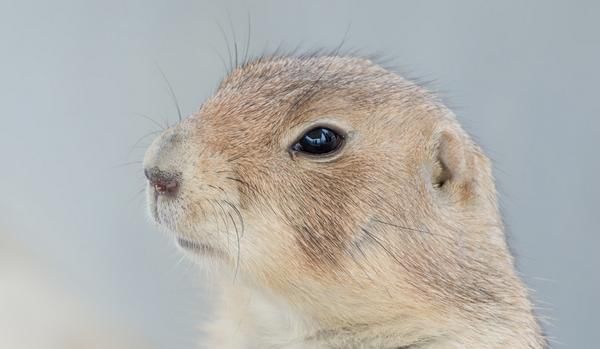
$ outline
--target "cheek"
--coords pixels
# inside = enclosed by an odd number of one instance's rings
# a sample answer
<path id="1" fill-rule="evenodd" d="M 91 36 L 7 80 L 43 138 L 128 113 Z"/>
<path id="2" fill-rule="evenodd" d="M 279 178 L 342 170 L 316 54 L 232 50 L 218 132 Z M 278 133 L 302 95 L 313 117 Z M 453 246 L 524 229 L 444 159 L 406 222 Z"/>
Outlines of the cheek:
<path id="1" fill-rule="evenodd" d="M 249 185 L 240 184 L 240 205 L 249 216 L 248 222 L 253 221 L 253 232 L 244 238 L 248 253 L 252 253 L 257 269 L 266 266 L 272 270 L 289 270 L 291 264 L 312 270 L 335 270 L 342 256 L 346 253 L 356 234 L 360 234 L 360 229 L 368 220 L 370 213 L 366 206 L 369 202 L 364 198 L 368 193 L 368 171 L 361 170 L 361 165 L 356 159 L 354 163 L 347 160 L 338 161 L 331 164 L 314 164 L 286 159 L 288 161 L 273 161 L 263 166 L 255 166 L 238 171 Z M 246 179 L 252 177 L 252 183 Z"/>
<path id="2" fill-rule="evenodd" d="M 299 250 L 296 244 L 295 237 L 295 232 L 280 217 L 275 211 L 252 214 L 246 220 L 248 228 L 242 240 L 241 251 L 241 266 L 246 273 L 260 279 L 262 283 L 270 284 L 274 285 L 292 277 L 296 274 L 297 268 L 300 264 L 298 253 Z"/>
<path id="3" fill-rule="evenodd" d="M 314 175 L 301 186 L 295 186 L 295 190 L 288 195 L 293 198 L 289 206 L 295 208 L 286 212 L 285 219 L 293 230 L 295 244 L 301 252 L 305 263 L 314 268 L 329 270 L 338 265 L 338 261 L 347 250 L 355 234 L 359 233 L 361 225 L 365 220 L 364 210 L 359 199 L 361 193 L 356 189 L 357 177 L 350 182 L 344 181 L 344 177 L 337 175 L 325 176 L 321 173 Z"/>

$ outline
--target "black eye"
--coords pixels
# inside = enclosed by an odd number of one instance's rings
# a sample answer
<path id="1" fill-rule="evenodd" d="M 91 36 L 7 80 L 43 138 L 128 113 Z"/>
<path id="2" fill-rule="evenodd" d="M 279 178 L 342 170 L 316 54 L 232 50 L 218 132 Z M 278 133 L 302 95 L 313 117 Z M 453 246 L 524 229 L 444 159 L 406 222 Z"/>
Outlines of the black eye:
<path id="1" fill-rule="evenodd" d="M 330 153 L 338 149 L 342 143 L 343 137 L 331 129 L 322 127 L 317 127 L 305 133 L 297 143 L 292 146 L 293 151 L 319 155 Z"/>

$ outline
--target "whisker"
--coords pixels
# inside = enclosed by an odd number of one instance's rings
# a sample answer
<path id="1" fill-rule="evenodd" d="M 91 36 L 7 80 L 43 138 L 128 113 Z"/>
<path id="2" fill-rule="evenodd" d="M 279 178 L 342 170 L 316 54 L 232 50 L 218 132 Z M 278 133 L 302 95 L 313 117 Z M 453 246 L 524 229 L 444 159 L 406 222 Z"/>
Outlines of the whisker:
<path id="1" fill-rule="evenodd" d="M 175 267 L 179 268 L 181 264 L 185 259 L 185 254 L 184 256 L 183 254 L 179 256 L 178 260 L 175 264 Z"/>
<path id="2" fill-rule="evenodd" d="M 223 192 L 224 194 L 225 192 L 225 191 L 222 187 L 218 187 L 213 185 L 208 184 L 210 185 L 207 185 L 207 186 L 216 190 L 219 190 Z"/>
<path id="3" fill-rule="evenodd" d="M 284 50 L 283 49 L 284 41 L 282 40 L 280 40 L 278 44 L 273 51 L 271 55 L 272 57 L 276 57 L 282 55 L 283 55 Z"/>
<path id="4" fill-rule="evenodd" d="M 241 227 L 241 237 L 243 237 L 245 232 L 245 224 L 242 216 L 240 211 L 239 210 L 235 205 L 230 202 L 226 200 L 224 200 L 224 203 L 231 207 L 236 213 L 240 221 Z"/>
<path id="5" fill-rule="evenodd" d="M 360 227 L 361 231 L 369 238 L 379 246 L 391 257 L 401 266 L 408 271 L 406 267 L 398 257 L 393 253 L 373 234 L 363 227 Z"/>
<path id="6" fill-rule="evenodd" d="M 372 218 L 371 221 L 372 222 L 380 223 L 386 225 L 400 229 L 415 232 L 419 232 L 419 233 L 435 235 L 428 230 L 413 228 L 408 227 L 397 224 L 384 221 L 376 218 Z M 450 237 L 444 236 L 442 236 L 448 238 Z"/>
<path id="7" fill-rule="evenodd" d="M 144 161 L 132 161 L 124 163 L 123 163 L 112 166 L 113 170 L 115 168 L 119 168 L 129 166 L 136 164 L 140 164 Z"/>
<path id="8" fill-rule="evenodd" d="M 313 81 L 309 88 L 302 93 L 300 95 L 291 105 L 285 114 L 289 114 L 295 109 L 303 103 L 309 100 L 317 94 L 319 90 L 315 87 L 321 82 L 325 75 L 329 70 L 334 61 L 332 59 L 323 70 L 320 74 L 315 81 Z"/>
<path id="9" fill-rule="evenodd" d="M 218 57 L 222 64 L 226 72 L 228 69 L 227 63 L 226 63 L 224 58 L 221 54 L 213 45 L 209 45 L 209 46 Z"/>
<path id="10" fill-rule="evenodd" d="M 216 174 L 227 173 L 238 173 L 232 170 L 218 170 L 220 171 L 215 171 Z"/>
<path id="11" fill-rule="evenodd" d="M 229 43 L 229 39 L 225 31 L 218 21 L 216 21 L 216 25 L 217 25 L 222 36 L 225 41 L 227 51 L 229 60 L 229 67 L 228 72 L 232 71 L 233 69 L 232 55 Z"/>
<path id="12" fill-rule="evenodd" d="M 241 251 L 240 242 L 240 236 L 237 225 L 236 225 L 234 220 L 230 212 L 227 213 L 232 222 L 234 226 L 235 234 L 236 234 L 237 250 L 236 265 L 234 275 L 234 281 L 236 278 L 239 270 L 240 256 Z"/>
<path id="13" fill-rule="evenodd" d="M 133 150 L 145 139 L 150 136 L 155 135 L 159 133 L 163 132 L 163 130 L 158 130 L 151 132 L 144 135 L 137 140 L 132 146 L 128 153 L 130 155 Z"/>
<path id="14" fill-rule="evenodd" d="M 219 201 L 213 200 L 215 204 L 219 206 L 223 215 L 220 215 L 226 227 L 226 231 L 228 235 L 229 233 L 228 224 L 225 215 L 229 215 L 228 216 L 231 220 L 232 224 L 234 225 L 234 229 L 236 236 L 236 244 L 237 248 L 236 265 L 234 275 L 234 281 L 237 277 L 237 274 L 239 269 L 240 249 L 240 238 L 237 226 L 230 213 L 226 212 L 225 210 Z"/>
<path id="15" fill-rule="evenodd" d="M 147 145 L 142 144 L 138 145 L 134 147 L 133 146 L 131 151 L 135 150 L 136 149 L 147 149 L 149 145 L 149 144 Z"/>
<path id="16" fill-rule="evenodd" d="M 136 198 L 139 198 L 139 195 L 143 193 L 146 189 L 146 185 L 144 183 L 144 186 L 129 198 L 127 200 L 127 205 L 131 204 Z"/>
<path id="17" fill-rule="evenodd" d="M 219 215 L 223 222 L 225 226 L 225 229 L 228 235 L 229 232 L 229 225 L 226 219 L 226 213 L 223 207 L 220 203 L 221 202 L 214 200 L 210 200 L 212 201 L 219 207 L 222 213 L 222 215 Z"/>
<path id="18" fill-rule="evenodd" d="M 247 33 L 246 46 L 245 46 L 243 62 L 242 63 L 243 65 L 247 64 L 250 47 L 251 29 L 251 18 L 250 13 L 248 10 L 247 15 L 248 24 Z"/>
<path id="19" fill-rule="evenodd" d="M 371 277 L 367 271 L 360 262 L 354 255 L 353 253 L 349 253 L 350 256 L 354 262 L 359 268 L 365 276 L 367 279 L 371 281 L 371 283 L 374 283 L 374 281 Z M 359 251 L 362 257 L 366 262 L 368 259 L 365 253 L 362 249 L 359 243 L 353 243 L 354 247 Z M 384 287 L 391 299 L 391 294 L 387 288 L 388 287 Z M 371 268 L 377 275 L 377 272 L 373 266 L 371 266 Z"/>
<path id="20" fill-rule="evenodd" d="M 214 215 L 214 219 L 217 226 L 217 233 L 221 232 L 220 231 L 219 226 L 219 220 L 216 218 L 220 215 L 217 212 L 216 208 L 212 202 L 211 200 L 206 200 L 204 201 L 208 202 L 213 210 Z"/>
<path id="21" fill-rule="evenodd" d="M 154 119 L 144 114 L 140 113 L 134 113 L 134 115 L 145 119 L 149 121 L 158 127 L 162 131 L 166 130 L 165 129 L 164 125 L 161 124 Z"/>
<path id="22" fill-rule="evenodd" d="M 200 203 L 196 205 L 200 210 L 200 211 L 202 214 L 204 220 L 208 219 L 207 218 L 206 212 L 206 208 L 203 204 L 202 206 L 202 200 Z"/>
<path id="23" fill-rule="evenodd" d="M 301 94 L 292 104 L 286 113 L 288 114 L 295 109 L 300 105 L 314 97 L 319 91 L 316 87 L 323 79 L 326 74 L 334 62 L 333 58 L 325 67 L 317 78 L 306 91 Z M 350 28 L 348 27 L 345 32 L 343 37 L 340 43 L 329 55 L 333 57 L 339 56 L 338 55 L 346 41 L 348 33 Z"/>
<path id="24" fill-rule="evenodd" d="M 157 63 L 156 66 L 160 73 L 169 90 L 172 100 L 175 105 L 178 116 L 179 121 L 182 121 L 182 114 L 179 103 L 173 88 L 166 76 L 166 75 Z"/>
<path id="25" fill-rule="evenodd" d="M 233 41 L 234 47 L 234 60 L 235 66 L 234 64 L 234 69 L 238 67 L 238 48 L 236 35 L 230 12 L 228 10 L 227 14 L 231 32 L 232 34 Z"/>
<path id="26" fill-rule="evenodd" d="M 230 180 L 235 181 L 242 184 L 248 186 L 246 187 L 250 187 L 250 185 L 246 182 L 238 178 L 228 177 L 223 177 L 226 179 Z"/>
<path id="27" fill-rule="evenodd" d="M 371 222 L 379 223 L 399 229 L 403 231 L 419 233 L 429 235 L 435 237 L 444 239 L 451 242 L 456 243 L 462 244 L 462 239 L 469 239 L 468 234 L 462 234 L 463 232 L 456 228 L 449 225 L 445 225 L 445 228 L 449 230 L 460 234 L 460 238 L 456 238 L 450 235 L 436 234 L 427 229 L 421 229 L 408 227 L 393 223 L 380 220 L 376 218 L 372 218 Z M 487 226 L 495 227 L 499 226 L 496 224 L 490 224 Z"/>

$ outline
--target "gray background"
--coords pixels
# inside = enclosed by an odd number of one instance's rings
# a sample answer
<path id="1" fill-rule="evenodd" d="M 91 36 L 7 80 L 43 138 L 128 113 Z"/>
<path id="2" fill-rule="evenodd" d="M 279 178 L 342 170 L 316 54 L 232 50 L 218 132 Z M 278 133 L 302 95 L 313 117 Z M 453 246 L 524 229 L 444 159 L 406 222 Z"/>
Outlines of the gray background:
<path id="1" fill-rule="evenodd" d="M 0 147 L 2 154 L 0 177 L 0 234 L 8 234 L 39 256 L 63 276 L 69 286 L 103 307 L 111 317 L 136 325 L 159 348 L 194 348 L 198 320 L 209 316 L 202 290 L 202 280 L 188 262 L 182 261 L 170 241 L 147 222 L 143 194 L 136 194 L 144 185 L 139 163 L 118 167 L 114 166 L 140 160 L 149 137 L 132 149 L 138 138 L 157 128 L 137 113 L 145 114 L 162 122 L 176 120 L 175 110 L 157 65 L 164 71 L 175 90 L 185 114 L 190 114 L 210 95 L 225 72 L 216 52 L 227 55 L 218 23 L 230 33 L 230 17 L 239 42 L 245 42 L 249 14 L 251 18 L 251 53 L 258 54 L 283 42 L 284 47 L 336 47 L 348 29 L 345 47 L 383 53 L 410 76 L 429 81 L 455 111 L 466 128 L 483 146 L 495 162 L 503 209 L 521 271 L 534 293 L 540 313 L 549 319 L 548 331 L 556 348 L 594 348 L 600 341 L 599 262 L 599 149 L 600 2 L 588 1 L 437 1 L 378 2 L 374 1 L 223 1 L 1 1 L 0 6 Z"/>

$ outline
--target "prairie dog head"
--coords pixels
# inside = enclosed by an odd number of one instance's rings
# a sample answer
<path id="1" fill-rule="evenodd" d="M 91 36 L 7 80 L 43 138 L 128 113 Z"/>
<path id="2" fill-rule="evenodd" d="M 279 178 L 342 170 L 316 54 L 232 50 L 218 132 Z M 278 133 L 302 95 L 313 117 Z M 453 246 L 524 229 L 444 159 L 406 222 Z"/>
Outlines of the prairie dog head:
<path id="1" fill-rule="evenodd" d="M 430 327 L 433 336 L 460 330 L 456 321 L 489 318 L 523 319 L 523 326 L 533 327 L 525 291 L 513 270 L 496 205 L 496 196 L 489 161 L 461 128 L 450 111 L 422 88 L 367 60 L 353 57 L 262 58 L 234 70 L 197 112 L 158 137 L 147 151 L 143 164 L 149 181 L 148 202 L 152 218 L 172 234 L 184 250 L 229 268 L 247 282 L 280 295 L 306 315 L 332 327 L 402 320 L 415 328 Z"/>

